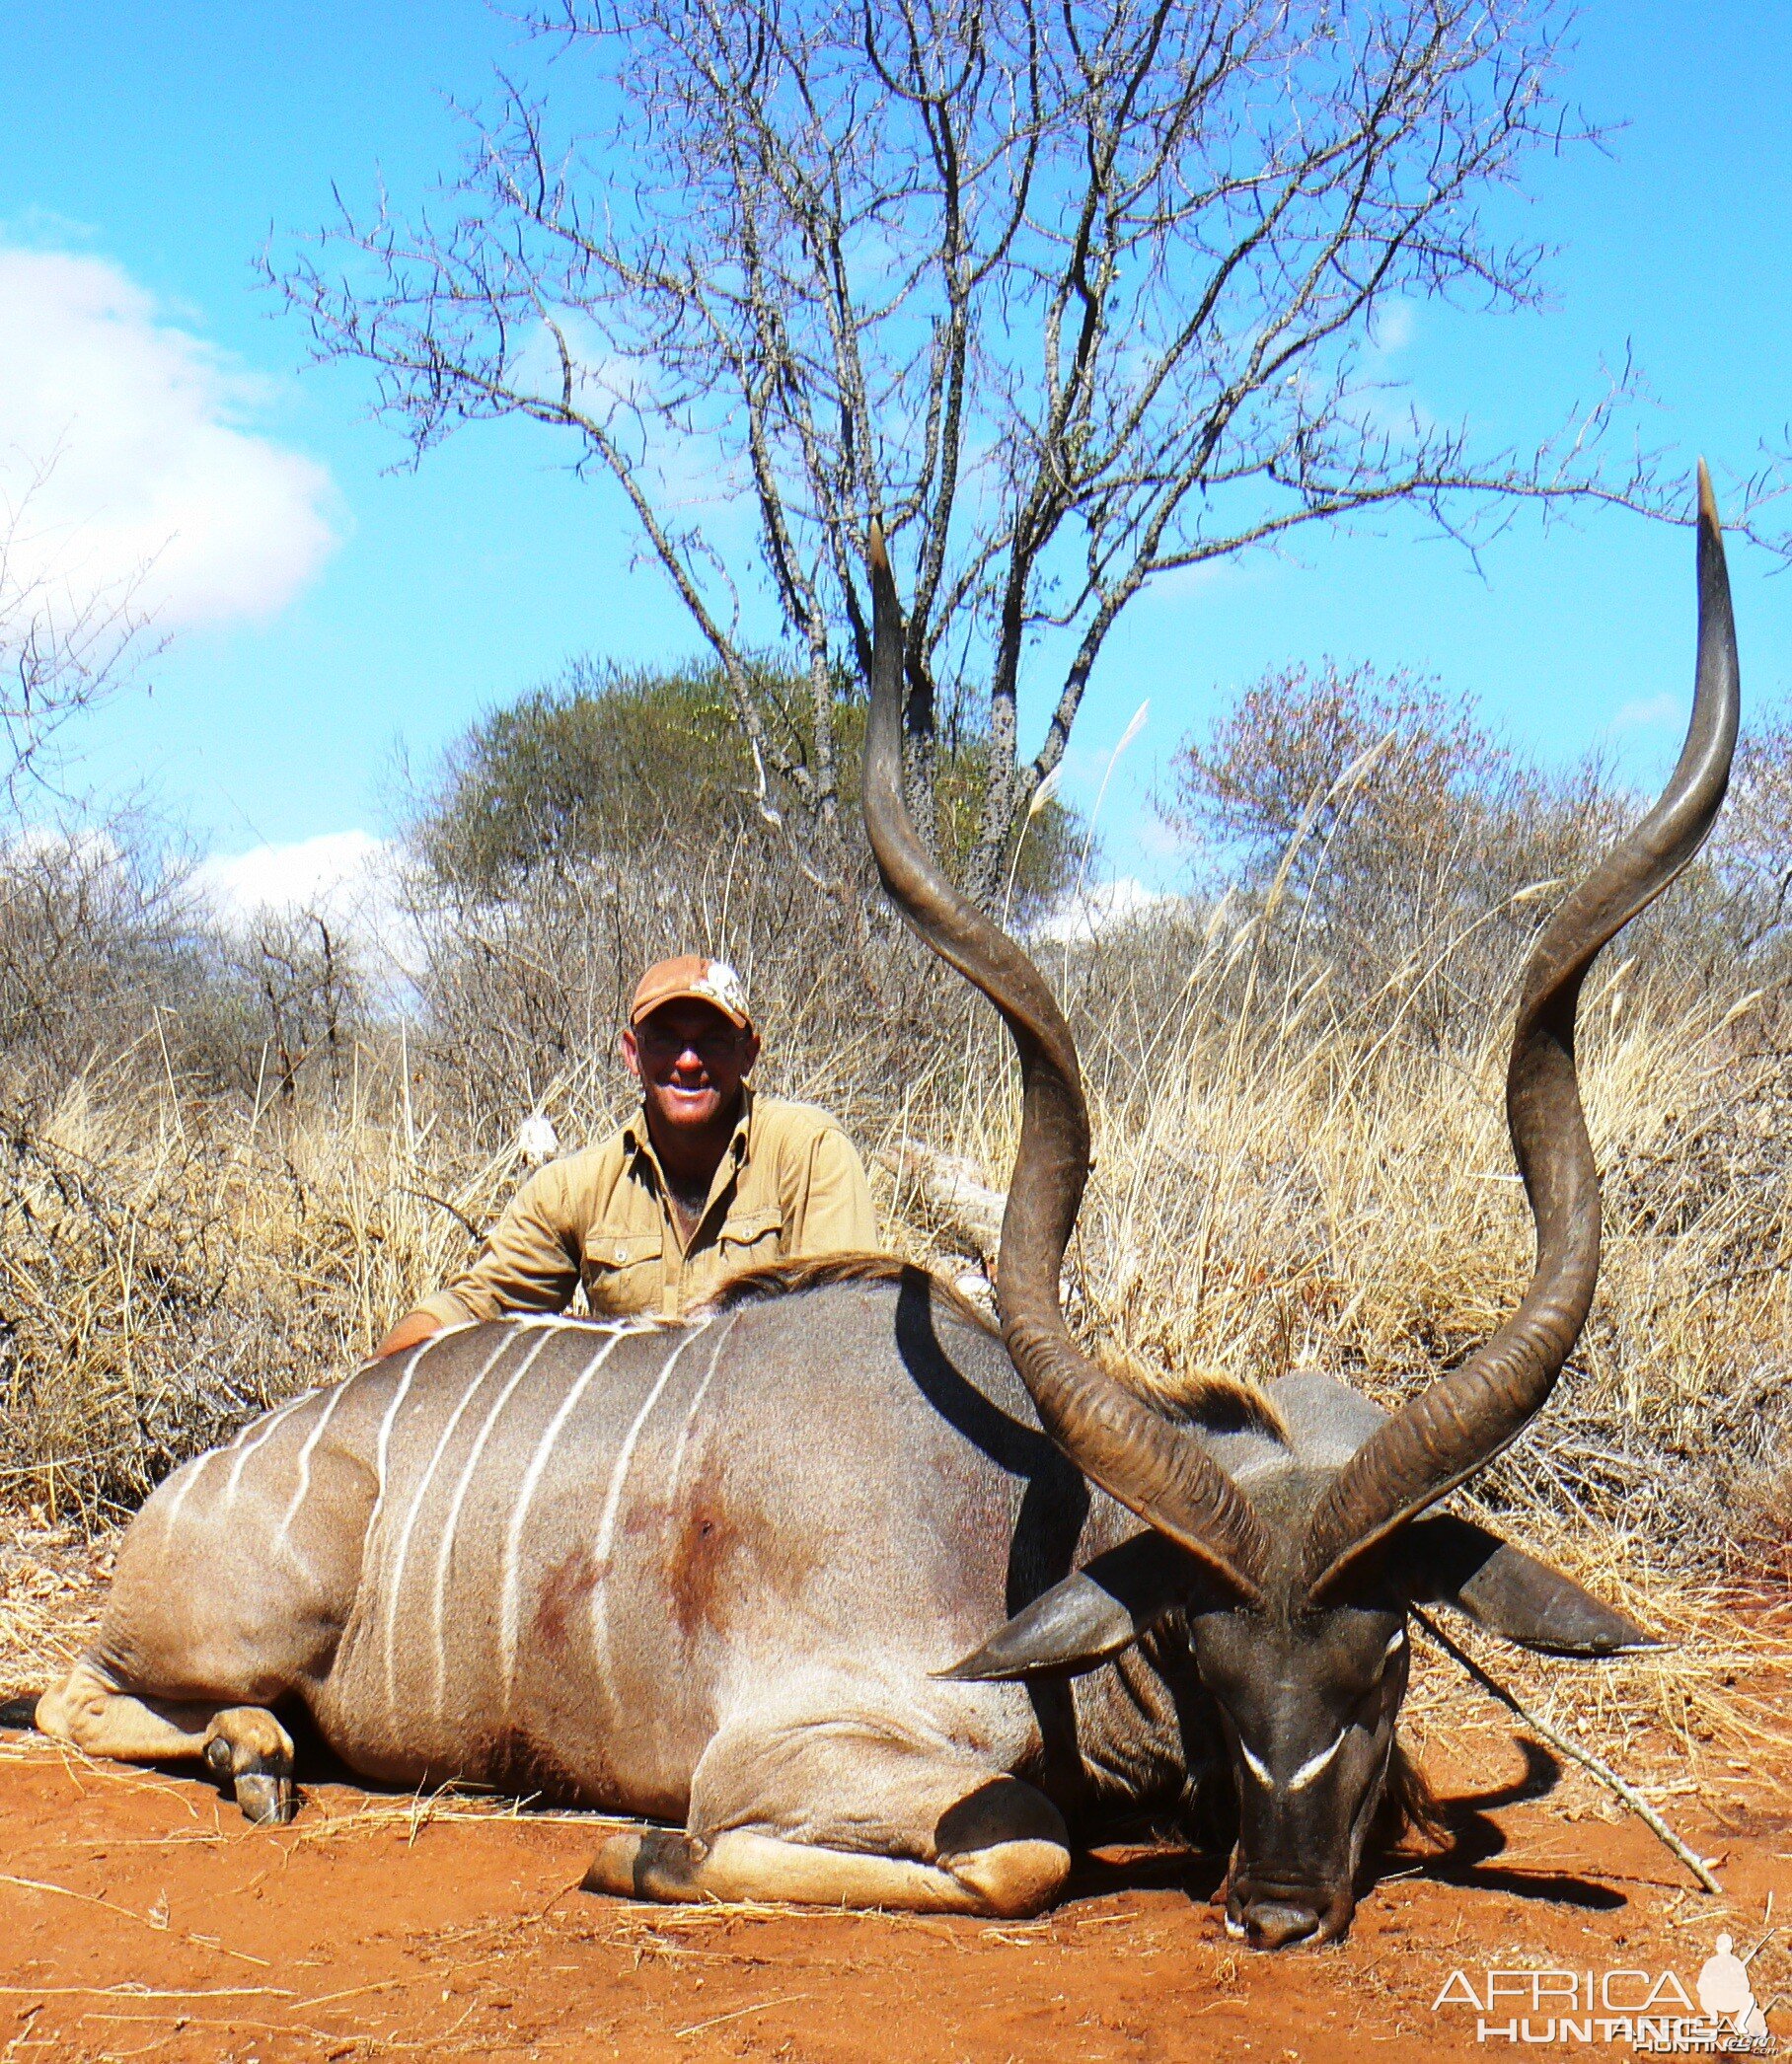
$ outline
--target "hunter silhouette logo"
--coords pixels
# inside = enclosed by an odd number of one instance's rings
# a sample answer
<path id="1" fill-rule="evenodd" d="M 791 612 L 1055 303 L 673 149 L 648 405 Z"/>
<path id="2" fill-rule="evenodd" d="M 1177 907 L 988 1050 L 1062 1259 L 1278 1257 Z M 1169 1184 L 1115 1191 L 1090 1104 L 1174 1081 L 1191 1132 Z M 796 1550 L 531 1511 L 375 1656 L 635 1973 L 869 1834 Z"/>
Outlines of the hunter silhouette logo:
<path id="1" fill-rule="evenodd" d="M 1734 1953 L 1733 1938 L 1726 1932 L 1718 1936 L 1715 1953 L 1700 1969 L 1696 1987 L 1700 2007 L 1706 2017 L 1721 2024 L 1728 2022 L 1737 2035 L 1759 2039 L 1768 2035 L 1763 2011 L 1755 2001 L 1747 1964 Z"/>

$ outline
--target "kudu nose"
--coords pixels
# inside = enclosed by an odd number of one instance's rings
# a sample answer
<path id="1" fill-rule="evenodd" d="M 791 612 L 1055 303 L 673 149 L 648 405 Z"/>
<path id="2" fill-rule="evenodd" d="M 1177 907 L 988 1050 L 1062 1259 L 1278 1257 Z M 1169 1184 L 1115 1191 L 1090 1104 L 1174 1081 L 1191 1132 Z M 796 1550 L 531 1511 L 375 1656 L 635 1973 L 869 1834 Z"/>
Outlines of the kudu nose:
<path id="1" fill-rule="evenodd" d="M 1257 1903 L 1246 1908 L 1244 1918 L 1247 1936 L 1254 1947 L 1274 1951 L 1308 1938 L 1318 1930 L 1319 1916 L 1314 1909 L 1306 1905 L 1276 1900 Z"/>

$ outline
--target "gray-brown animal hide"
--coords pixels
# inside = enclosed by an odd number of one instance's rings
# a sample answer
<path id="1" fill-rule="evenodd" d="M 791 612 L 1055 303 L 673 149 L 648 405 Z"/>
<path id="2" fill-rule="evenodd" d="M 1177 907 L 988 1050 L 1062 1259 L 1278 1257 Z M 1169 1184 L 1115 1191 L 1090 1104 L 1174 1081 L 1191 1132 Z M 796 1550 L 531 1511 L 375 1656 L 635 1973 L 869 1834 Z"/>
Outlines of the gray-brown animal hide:
<path id="1" fill-rule="evenodd" d="M 460 1330 L 275 1411 L 164 1483 L 128 1533 L 94 1659 L 109 1679 L 143 1696 L 264 1704 L 296 1691 L 336 1751 L 358 1773 L 411 1786 L 461 1778 L 714 1831 L 741 1826 L 891 1856 L 931 1858 L 939 1815 L 995 1773 L 1023 1774 L 1079 1823 L 1120 1804 L 1176 1799 L 1185 1758 L 1173 1698 L 1140 1650 L 1068 1686 L 934 1681 L 997 1624 L 1140 1523 L 1084 1481 L 1046 1438 L 1001 1343 L 919 1272 L 770 1297 L 674 1327 L 514 1320 Z"/>

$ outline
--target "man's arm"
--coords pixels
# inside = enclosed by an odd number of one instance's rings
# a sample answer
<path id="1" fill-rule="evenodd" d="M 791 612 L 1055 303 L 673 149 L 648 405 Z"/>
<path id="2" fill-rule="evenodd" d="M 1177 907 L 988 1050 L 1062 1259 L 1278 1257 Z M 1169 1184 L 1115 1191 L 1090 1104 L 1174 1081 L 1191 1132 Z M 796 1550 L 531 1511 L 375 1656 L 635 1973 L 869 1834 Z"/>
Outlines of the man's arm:
<path id="1" fill-rule="evenodd" d="M 409 1313 L 394 1326 L 374 1350 L 373 1359 L 377 1360 L 401 1353 L 431 1338 L 443 1329 L 443 1322 L 428 1311 L 418 1308 Z"/>
<path id="2" fill-rule="evenodd" d="M 828 1124 L 819 1130 L 809 1144 L 807 1179 L 785 1223 L 785 1249 L 791 1257 L 877 1250 L 880 1244 L 876 1216 L 865 1170 L 852 1143 L 836 1125 Z"/>
<path id="3" fill-rule="evenodd" d="M 375 1352 L 377 1360 L 427 1340 L 446 1326 L 479 1322 L 516 1311 L 563 1311 L 578 1287 L 584 1228 L 572 1209 L 572 1194 L 561 1161 L 541 1169 L 524 1184 L 486 1237 L 472 1265 L 441 1290 L 424 1299 L 392 1329 Z"/>

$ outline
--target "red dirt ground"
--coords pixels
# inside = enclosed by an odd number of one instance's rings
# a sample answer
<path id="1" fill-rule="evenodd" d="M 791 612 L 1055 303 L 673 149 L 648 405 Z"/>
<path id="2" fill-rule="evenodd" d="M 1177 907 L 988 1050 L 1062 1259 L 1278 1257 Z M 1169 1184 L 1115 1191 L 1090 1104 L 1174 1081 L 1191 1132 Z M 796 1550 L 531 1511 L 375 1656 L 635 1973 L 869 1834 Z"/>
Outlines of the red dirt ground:
<path id="1" fill-rule="evenodd" d="M 89 1761 L 21 1734 L 0 1742 L 0 2063 L 138 2058 L 229 2064 L 398 2057 L 628 2060 L 786 2059 L 812 2064 L 1177 2060 L 1215 2056 L 1313 2060 L 1485 2055 L 1472 2007 L 1433 2004 L 1455 1968 L 1483 1996 L 1487 1969 L 1674 1970 L 1689 1993 L 1724 1927 L 1745 1955 L 1792 1906 L 1792 1748 L 1762 1753 L 1747 1769 L 1721 1757 L 1667 1805 L 1682 1836 L 1717 1862 L 1725 1896 L 1704 1896 L 1654 1839 L 1575 1771 L 1552 1785 L 1546 1754 L 1498 1722 L 1431 1729 L 1423 1759 L 1463 1843 L 1453 1863 L 1394 1858 L 1342 1947 L 1270 1958 L 1230 1944 L 1207 1898 L 1218 1862 L 1157 1853 L 1090 1861 L 1055 1914 L 1031 1924 L 729 1908 L 662 1908 L 600 1900 L 575 1889 L 594 1843 L 594 1820 L 369 1794 L 340 1783 L 316 1783 L 290 1828 L 256 1831 L 203 1779 Z M 1771 1935 L 1750 1971 L 1780 2047 L 1792 2030 L 1792 1959 L 1784 1931 Z M 1595 2025 L 1573 2053 L 1629 2054 Z M 61 1623 L 71 1628 L 92 1602 L 86 1583 Z M 1783 1712 L 1783 1684 L 1754 1685 Z"/>

